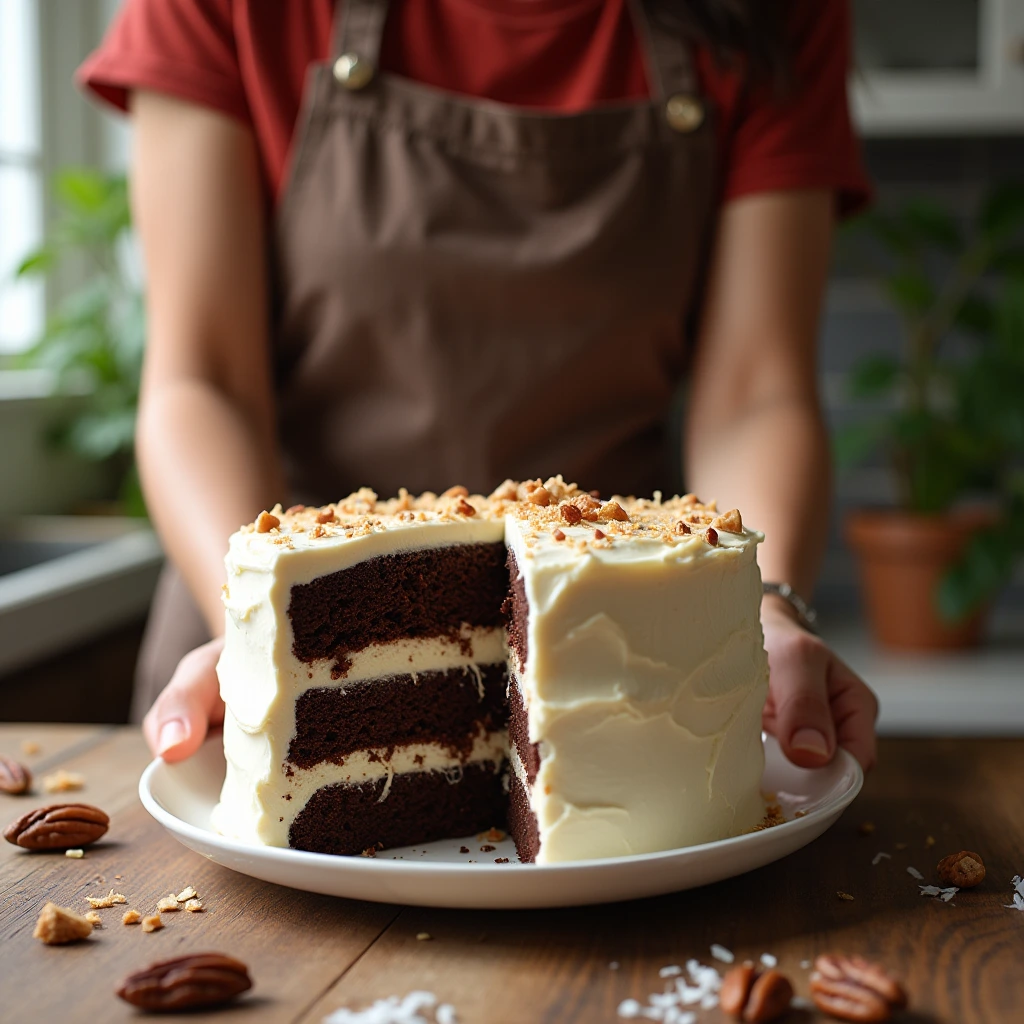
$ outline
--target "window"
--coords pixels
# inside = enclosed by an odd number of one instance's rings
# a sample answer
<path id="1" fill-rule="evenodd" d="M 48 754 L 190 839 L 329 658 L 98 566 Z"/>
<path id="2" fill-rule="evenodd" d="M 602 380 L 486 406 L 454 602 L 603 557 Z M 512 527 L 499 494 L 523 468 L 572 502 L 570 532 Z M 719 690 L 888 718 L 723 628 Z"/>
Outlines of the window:
<path id="1" fill-rule="evenodd" d="M 42 328 L 45 315 L 43 282 L 38 279 L 13 281 L 14 272 L 23 257 L 41 242 L 43 234 L 43 173 L 40 86 L 41 82 L 38 8 L 35 0 L 3 0 L 0 4 L 0 354 L 23 349 L 33 341 Z"/>

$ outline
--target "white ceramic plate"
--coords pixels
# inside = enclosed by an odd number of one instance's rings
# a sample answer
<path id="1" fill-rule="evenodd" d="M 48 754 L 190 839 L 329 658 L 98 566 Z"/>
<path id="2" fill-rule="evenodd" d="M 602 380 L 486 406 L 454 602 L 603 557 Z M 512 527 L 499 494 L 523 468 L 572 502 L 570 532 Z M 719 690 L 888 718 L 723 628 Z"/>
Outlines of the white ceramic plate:
<path id="1" fill-rule="evenodd" d="M 344 857 L 246 844 L 225 838 L 212 830 L 209 817 L 218 797 L 225 770 L 220 736 L 209 738 L 196 756 L 173 766 L 157 759 L 148 766 L 140 780 L 140 796 L 148 812 L 187 847 L 219 864 L 255 878 L 311 892 L 372 901 L 429 906 L 488 909 L 555 907 L 618 901 L 664 894 L 722 880 L 768 864 L 801 848 L 822 834 L 859 792 L 864 778 L 857 762 L 842 749 L 829 767 L 811 771 L 791 766 L 772 737 L 765 739 L 766 765 L 762 789 L 776 793 L 789 821 L 781 825 L 730 839 L 682 849 L 605 860 L 544 865 L 519 865 L 511 839 L 496 843 L 494 852 L 480 853 L 481 840 L 451 840 L 381 852 L 376 858 Z M 459 853 L 460 846 L 470 846 L 471 854 Z M 509 864 L 496 864 L 494 859 L 506 857 Z"/>

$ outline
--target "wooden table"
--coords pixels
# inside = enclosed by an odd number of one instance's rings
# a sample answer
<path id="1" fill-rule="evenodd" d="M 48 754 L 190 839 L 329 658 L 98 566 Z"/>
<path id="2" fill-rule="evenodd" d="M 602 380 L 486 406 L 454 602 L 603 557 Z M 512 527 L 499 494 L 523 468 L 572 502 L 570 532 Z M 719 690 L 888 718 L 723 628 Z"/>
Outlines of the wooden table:
<path id="1" fill-rule="evenodd" d="M 85 774 L 86 789 L 67 796 L 102 806 L 114 819 L 107 840 L 76 861 L 57 854 L 30 854 L 0 842 L 0 1020 L 67 1023 L 122 1021 L 136 1014 L 112 994 L 119 978 L 151 961 L 192 951 L 220 950 L 248 963 L 256 987 L 225 1020 L 316 1023 L 337 1007 L 361 1008 L 380 998 L 425 988 L 456 1007 L 460 1024 L 517 1022 L 615 1022 L 620 1001 L 663 990 L 658 968 L 695 957 L 710 962 L 709 945 L 721 943 L 742 959 L 772 953 L 805 997 L 810 972 L 799 965 L 823 951 L 854 951 L 882 961 L 906 981 L 914 1010 L 905 1020 L 989 1024 L 1024 1021 L 1024 913 L 1009 909 L 1011 875 L 1024 873 L 1024 740 L 887 740 L 864 792 L 838 824 L 812 845 L 778 864 L 704 889 L 630 903 L 560 911 L 476 912 L 404 908 L 316 896 L 256 881 L 214 865 L 181 847 L 144 813 L 136 794 L 137 779 L 148 758 L 141 735 L 129 727 L 0 725 L 0 750 L 29 764 L 39 777 L 61 766 Z M 122 906 L 102 911 L 105 925 L 88 940 L 68 947 L 46 947 L 31 937 L 36 915 L 46 899 L 85 912 L 84 896 L 118 889 L 142 912 L 151 912 L 158 898 L 192 883 L 208 907 L 204 914 L 164 914 L 165 929 L 151 934 L 120 925 Z M 949 905 L 921 895 L 906 867 L 916 867 L 931 881 L 939 856 L 963 848 L 979 851 L 988 865 L 988 878 L 979 890 L 960 893 Z M 0 820 L 6 821 L 54 797 L 0 795 Z M 700 1024 L 724 1020 L 717 1009 L 699 1014 Z M 21 754 L 25 739 L 40 744 L 37 756 Z M 816 1015 L 802 1010 L 789 1019 L 811 1021 Z M 861 835 L 864 821 L 875 822 L 874 834 Z M 839 889 L 855 896 L 852 902 L 837 898 Z M 872 865 L 878 850 L 893 855 Z"/>

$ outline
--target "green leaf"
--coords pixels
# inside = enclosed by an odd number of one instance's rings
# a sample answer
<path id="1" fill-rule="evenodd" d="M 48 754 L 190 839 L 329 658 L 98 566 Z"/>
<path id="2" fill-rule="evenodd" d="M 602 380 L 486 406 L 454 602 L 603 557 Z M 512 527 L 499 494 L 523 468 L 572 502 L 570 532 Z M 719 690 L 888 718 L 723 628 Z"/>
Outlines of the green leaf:
<path id="1" fill-rule="evenodd" d="M 45 246 L 24 257 L 17 267 L 15 273 L 17 278 L 43 274 L 49 271 L 56 262 L 55 254 Z"/>
<path id="2" fill-rule="evenodd" d="M 935 294 L 931 282 L 920 272 L 908 269 L 896 272 L 888 277 L 885 282 L 886 290 L 895 303 L 906 313 L 916 316 L 926 313 L 935 302 Z"/>
<path id="3" fill-rule="evenodd" d="M 74 211 L 85 213 L 91 213 L 99 210 L 107 199 L 110 191 L 110 185 L 104 175 L 92 169 L 84 168 L 66 168 L 57 172 L 54 179 L 55 193 L 62 204 Z"/>
<path id="4" fill-rule="evenodd" d="M 957 327 L 983 337 L 987 337 L 993 332 L 995 324 L 995 314 L 992 303 L 978 294 L 969 294 L 963 301 L 955 313 L 954 322 Z"/>
<path id="5" fill-rule="evenodd" d="M 863 462 L 878 449 L 886 432 L 885 424 L 881 421 L 871 421 L 864 423 L 852 424 L 837 430 L 833 439 L 833 450 L 837 463 L 843 466 L 852 466 Z"/>
<path id="6" fill-rule="evenodd" d="M 1024 183 L 1012 182 L 995 186 L 985 198 L 982 204 L 978 220 L 981 231 L 993 242 L 1002 241 L 1011 236 L 1024 225 Z"/>
<path id="7" fill-rule="evenodd" d="M 131 409 L 125 409 L 107 414 L 85 414 L 71 424 L 68 434 L 68 441 L 72 448 L 90 459 L 103 460 L 122 452 L 131 452 L 135 429 L 135 411 Z"/>
<path id="8" fill-rule="evenodd" d="M 938 204 L 928 199 L 920 198 L 908 201 L 903 212 L 903 220 L 914 235 L 926 242 L 950 252 L 957 252 L 963 248 L 964 242 L 963 234 L 960 227 L 952 216 Z"/>
<path id="9" fill-rule="evenodd" d="M 852 396 L 858 398 L 872 398 L 882 396 L 890 392 L 898 380 L 902 371 L 902 366 L 894 357 L 884 354 L 879 353 L 865 356 L 852 370 L 849 377 L 849 391 Z"/>

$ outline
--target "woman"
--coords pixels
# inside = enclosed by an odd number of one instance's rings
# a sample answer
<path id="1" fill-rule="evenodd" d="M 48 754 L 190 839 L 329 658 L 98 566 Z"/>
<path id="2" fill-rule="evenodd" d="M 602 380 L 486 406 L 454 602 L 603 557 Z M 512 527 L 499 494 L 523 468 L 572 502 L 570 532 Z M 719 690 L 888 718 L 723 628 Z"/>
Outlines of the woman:
<path id="1" fill-rule="evenodd" d="M 324 503 L 365 484 L 384 494 L 462 484 L 485 493 L 504 478 L 562 474 L 606 493 L 673 489 L 663 445 L 674 391 L 686 370 L 688 394 L 682 445 L 687 489 L 737 508 L 768 537 L 759 555 L 763 578 L 810 594 L 825 540 L 829 484 L 827 440 L 816 393 L 816 331 L 835 214 L 862 203 L 867 190 L 845 104 L 849 11 L 840 2 L 737 0 L 404 0 L 320 0 L 283 4 L 246 0 L 128 0 L 103 46 L 82 69 L 86 85 L 134 117 L 133 205 L 147 264 L 150 331 L 136 445 L 148 505 L 168 551 L 202 613 L 190 620 L 183 586 L 166 581 L 154 610 L 143 665 L 162 686 L 176 657 L 199 641 L 203 620 L 214 639 L 186 655 L 144 721 L 148 741 L 168 761 L 189 756 L 221 713 L 214 672 L 222 626 L 222 559 L 228 534 L 276 500 Z M 773 676 L 765 723 L 797 765 L 821 766 L 842 744 L 867 767 L 874 761 L 875 699 L 862 681 L 801 625 L 798 604 L 766 594 L 761 617 Z"/>

